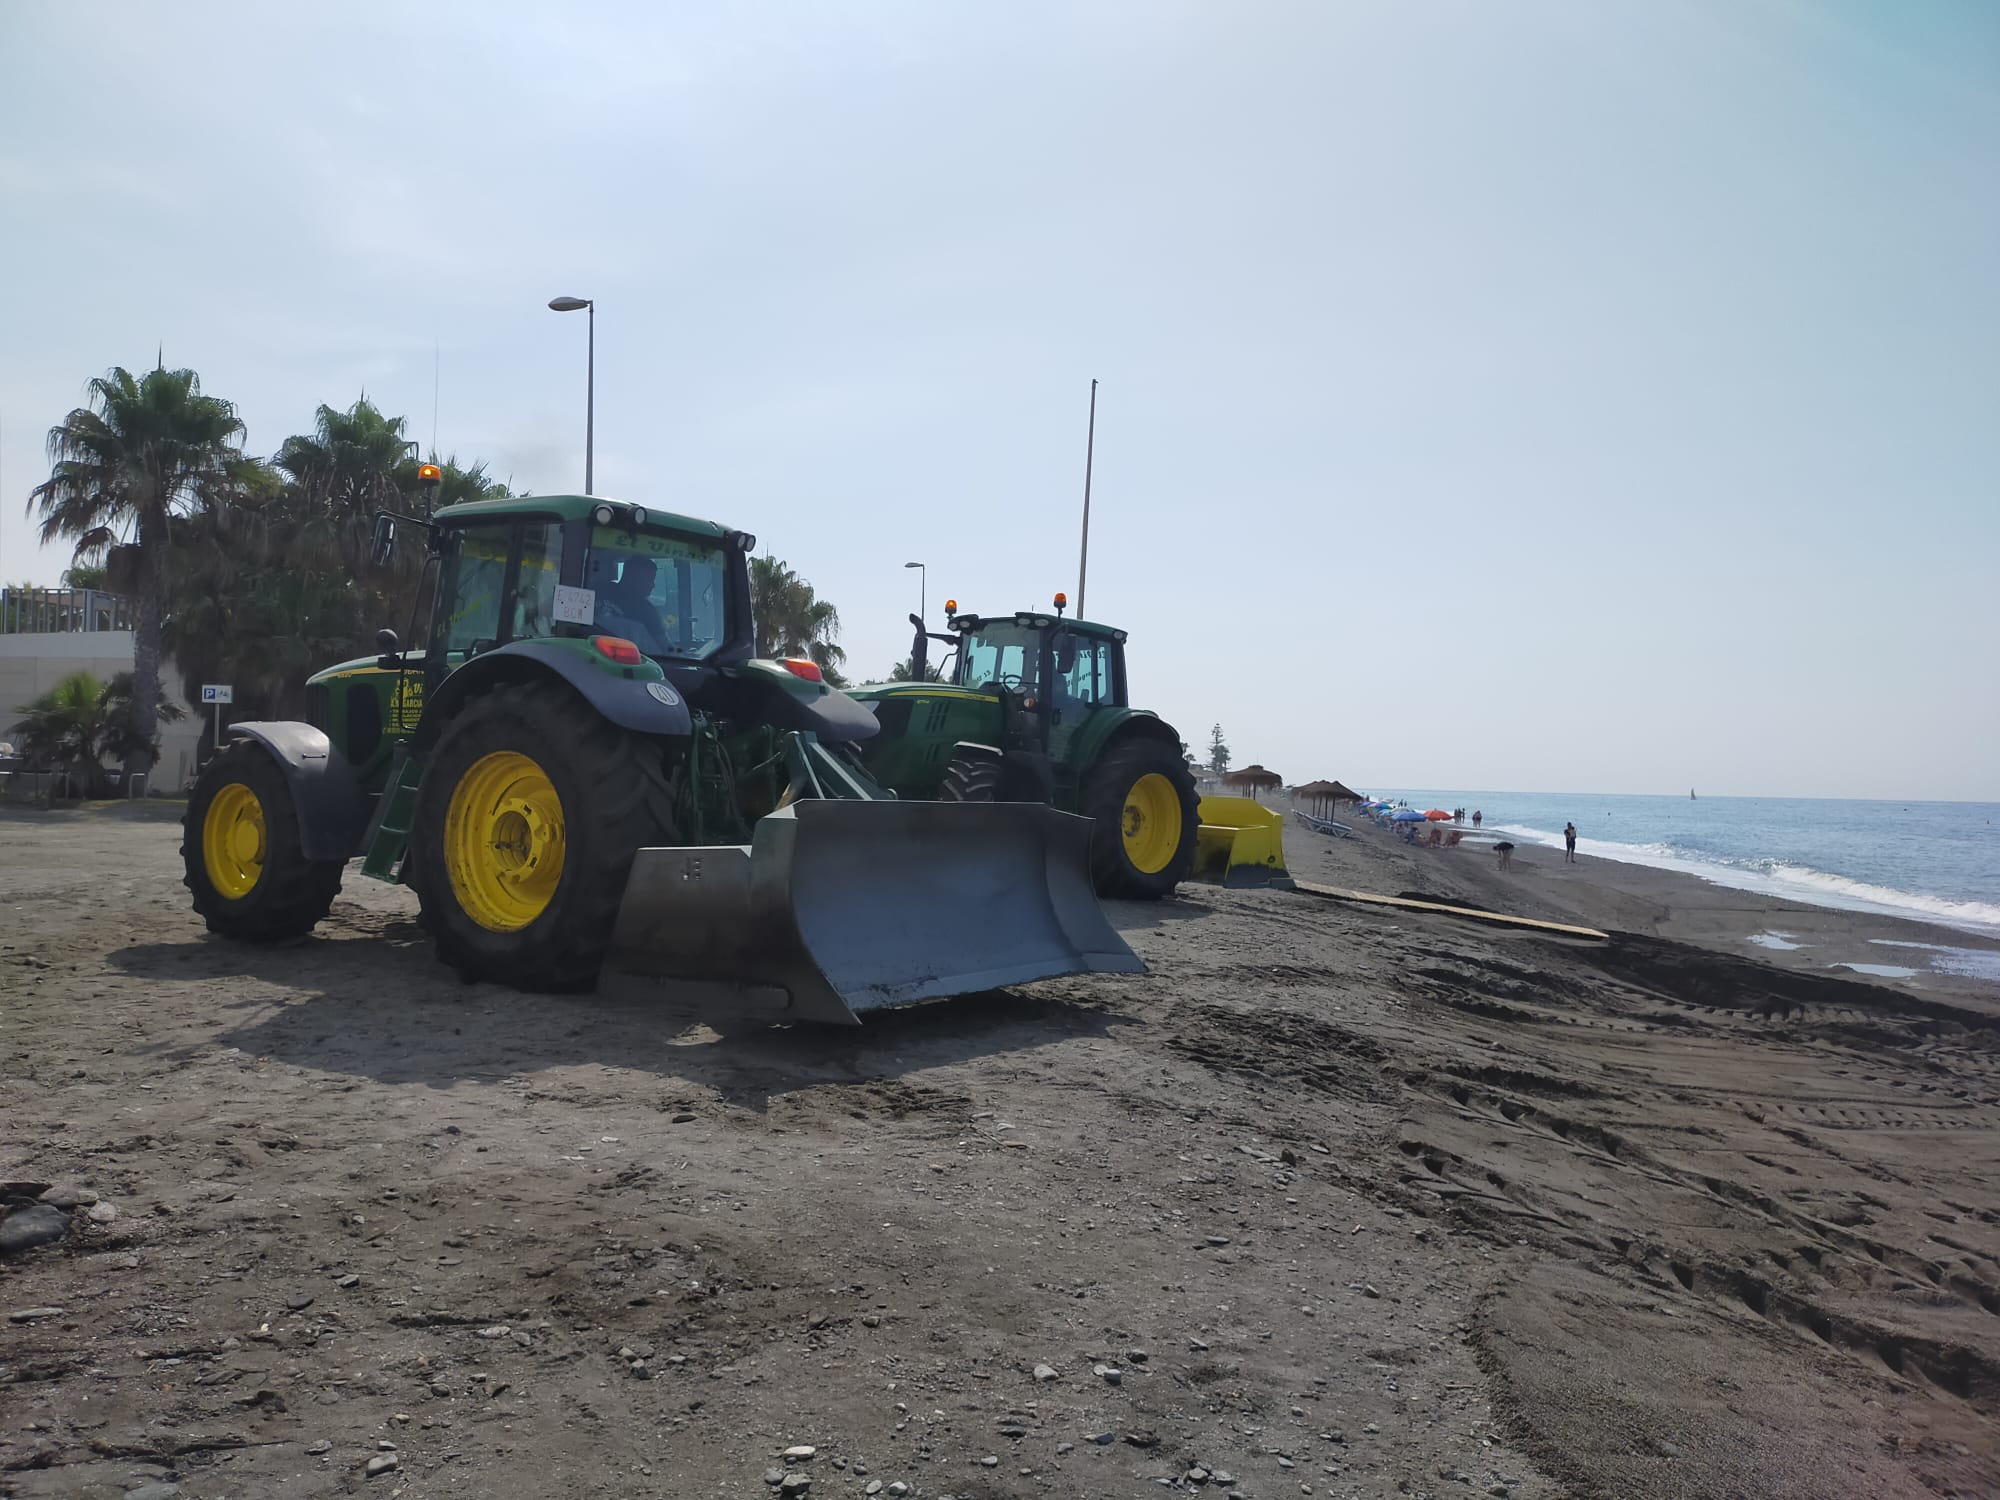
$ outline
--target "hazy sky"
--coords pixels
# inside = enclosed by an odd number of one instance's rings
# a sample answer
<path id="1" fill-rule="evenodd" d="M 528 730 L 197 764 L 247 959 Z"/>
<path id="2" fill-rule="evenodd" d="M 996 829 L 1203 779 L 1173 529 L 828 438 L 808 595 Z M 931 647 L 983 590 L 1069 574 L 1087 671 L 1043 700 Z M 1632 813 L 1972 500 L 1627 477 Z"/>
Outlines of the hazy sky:
<path id="1" fill-rule="evenodd" d="M 53 582 L 67 558 L 35 548 L 23 510 L 47 432 L 106 366 L 189 365 L 240 409 L 259 454 L 365 390 L 430 442 L 434 348 L 441 350 L 440 446 L 543 493 L 582 487 L 584 320 L 543 309 L 558 292 L 598 298 L 598 489 L 752 529 L 839 606 L 858 674 L 878 675 L 905 652 L 921 558 L 931 593 L 990 613 L 1075 591 L 1087 385 L 1101 379 L 1088 615 L 1129 627 L 1134 692 L 1199 745 L 1219 720 L 1242 761 L 1369 785 L 2000 799 L 2000 8 L 1990 4 L 1645 3 L 584 5 L 0 4 L 0 578 Z"/>

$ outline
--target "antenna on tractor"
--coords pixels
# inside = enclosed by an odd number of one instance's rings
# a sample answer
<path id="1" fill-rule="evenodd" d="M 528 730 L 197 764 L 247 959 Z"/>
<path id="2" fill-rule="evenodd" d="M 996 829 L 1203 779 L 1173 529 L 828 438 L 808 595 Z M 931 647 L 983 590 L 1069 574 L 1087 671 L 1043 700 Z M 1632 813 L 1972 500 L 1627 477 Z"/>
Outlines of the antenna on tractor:
<path id="1" fill-rule="evenodd" d="M 1077 606 L 1081 617 L 1084 602 L 1087 570 L 1088 538 L 1092 466 L 1094 455 L 1094 424 L 1095 398 L 1098 380 L 1093 378 L 1091 382 L 1082 527 Z"/>

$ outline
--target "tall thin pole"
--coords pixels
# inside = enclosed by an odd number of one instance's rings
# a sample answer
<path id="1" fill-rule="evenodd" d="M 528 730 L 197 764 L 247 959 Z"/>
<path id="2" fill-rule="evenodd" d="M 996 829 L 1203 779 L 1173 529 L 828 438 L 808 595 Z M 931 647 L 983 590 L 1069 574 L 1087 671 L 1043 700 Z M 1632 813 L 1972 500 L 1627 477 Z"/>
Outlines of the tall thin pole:
<path id="1" fill-rule="evenodd" d="M 588 324 L 589 328 L 587 350 L 587 422 L 585 495 L 594 495 L 594 298 L 587 306 Z"/>
<path id="2" fill-rule="evenodd" d="M 1080 619 L 1084 617 L 1087 568 L 1091 481 L 1094 455 L 1094 426 L 1095 398 L 1098 381 L 1094 377 L 1091 382 L 1081 544 L 1076 609 L 1076 616 Z"/>

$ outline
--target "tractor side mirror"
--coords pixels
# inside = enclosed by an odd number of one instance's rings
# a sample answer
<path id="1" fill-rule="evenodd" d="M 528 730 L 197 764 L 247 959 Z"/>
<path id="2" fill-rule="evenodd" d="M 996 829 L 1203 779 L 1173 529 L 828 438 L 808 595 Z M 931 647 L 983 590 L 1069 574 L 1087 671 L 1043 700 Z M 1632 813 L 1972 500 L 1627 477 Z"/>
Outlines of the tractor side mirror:
<path id="1" fill-rule="evenodd" d="M 377 567 L 386 567 L 393 560 L 395 548 L 395 524 L 392 518 L 384 513 L 378 513 L 375 517 L 371 539 L 371 561 Z"/>
<path id="2" fill-rule="evenodd" d="M 384 627 L 376 632 L 375 641 L 381 666 L 400 666 L 399 651 L 399 637 L 393 629 Z"/>

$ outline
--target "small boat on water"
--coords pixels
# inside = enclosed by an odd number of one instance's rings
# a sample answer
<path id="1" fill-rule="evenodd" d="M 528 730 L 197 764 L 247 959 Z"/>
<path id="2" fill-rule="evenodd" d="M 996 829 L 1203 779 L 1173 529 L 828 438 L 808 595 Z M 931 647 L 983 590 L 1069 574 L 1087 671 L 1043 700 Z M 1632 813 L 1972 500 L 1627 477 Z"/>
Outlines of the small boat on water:
<path id="1" fill-rule="evenodd" d="M 1690 790 L 1690 800 L 1698 800 L 1692 787 Z"/>

